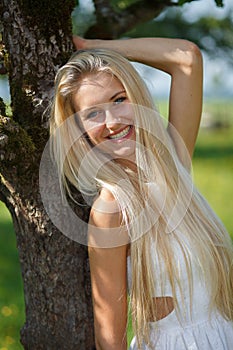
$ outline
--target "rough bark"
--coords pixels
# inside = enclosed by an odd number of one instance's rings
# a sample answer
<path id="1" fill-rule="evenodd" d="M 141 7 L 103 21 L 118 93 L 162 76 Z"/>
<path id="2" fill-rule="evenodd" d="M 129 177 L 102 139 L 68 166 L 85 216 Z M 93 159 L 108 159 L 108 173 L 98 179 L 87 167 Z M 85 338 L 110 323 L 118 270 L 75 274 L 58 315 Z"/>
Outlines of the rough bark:
<path id="1" fill-rule="evenodd" d="M 63 349 L 92 349 L 94 345 L 91 297 L 88 258 L 86 247 L 78 244 L 66 237 L 53 226 L 42 204 L 39 190 L 38 175 L 41 154 L 48 137 L 47 117 L 43 113 L 51 99 L 54 76 L 57 68 L 67 60 L 73 50 L 71 36 L 70 14 L 74 5 L 72 1 L 30 1 L 2 0 L 0 6 L 0 16 L 3 20 L 4 29 L 3 36 L 8 54 L 8 68 L 11 93 L 13 117 L 6 117 L 1 103 L 0 132 L 0 200 L 5 202 L 12 215 L 16 235 L 24 286 L 26 321 L 21 330 L 21 341 L 24 349 L 48 350 Z M 81 218 L 87 220 L 88 212 L 82 209 L 76 208 Z"/>

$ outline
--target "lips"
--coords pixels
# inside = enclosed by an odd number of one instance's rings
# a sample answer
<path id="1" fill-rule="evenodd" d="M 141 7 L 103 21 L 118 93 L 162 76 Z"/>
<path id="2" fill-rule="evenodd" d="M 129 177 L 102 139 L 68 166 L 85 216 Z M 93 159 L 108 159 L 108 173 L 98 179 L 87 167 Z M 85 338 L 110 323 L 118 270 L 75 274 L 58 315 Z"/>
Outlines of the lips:
<path id="1" fill-rule="evenodd" d="M 126 127 L 122 130 L 119 132 L 112 135 L 109 135 L 108 138 L 115 141 L 125 138 L 129 135 L 132 129 L 132 126 L 128 126 Z"/>

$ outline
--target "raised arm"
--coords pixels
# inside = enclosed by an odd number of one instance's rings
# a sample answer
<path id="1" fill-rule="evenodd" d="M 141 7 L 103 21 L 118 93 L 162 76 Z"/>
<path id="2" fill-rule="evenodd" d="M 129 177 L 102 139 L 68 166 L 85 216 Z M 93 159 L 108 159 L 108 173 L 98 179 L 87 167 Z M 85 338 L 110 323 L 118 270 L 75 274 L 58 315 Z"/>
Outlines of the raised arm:
<path id="1" fill-rule="evenodd" d="M 171 77 L 171 83 L 169 109 L 169 121 L 176 129 L 183 140 L 191 158 L 193 153 L 199 127 L 202 110 L 202 92 L 203 79 L 202 56 L 197 46 L 189 41 L 180 39 L 154 38 L 141 38 L 121 40 L 88 40 L 78 37 L 74 37 L 74 43 L 77 49 L 94 48 L 108 48 L 117 51 L 132 61 L 140 62 L 168 73 Z M 183 147 L 180 145 L 170 127 L 169 129 L 179 156 L 183 161 L 184 153 Z"/>
<path id="2" fill-rule="evenodd" d="M 94 318 L 95 334 L 96 350 L 127 350 L 127 337 L 126 333 L 127 325 L 127 283 L 126 272 L 127 244 L 123 244 L 119 246 L 111 248 L 98 248 L 89 246 L 89 255 L 91 278 Z M 117 228 L 120 224 L 120 218 L 119 213 L 105 213 L 105 204 L 111 206 L 113 199 L 111 194 L 103 190 L 100 198 L 95 203 L 91 211 L 89 223 L 89 245 L 96 245 L 97 240 L 101 245 L 99 237 L 103 228 L 108 237 L 112 235 L 111 228 Z"/>

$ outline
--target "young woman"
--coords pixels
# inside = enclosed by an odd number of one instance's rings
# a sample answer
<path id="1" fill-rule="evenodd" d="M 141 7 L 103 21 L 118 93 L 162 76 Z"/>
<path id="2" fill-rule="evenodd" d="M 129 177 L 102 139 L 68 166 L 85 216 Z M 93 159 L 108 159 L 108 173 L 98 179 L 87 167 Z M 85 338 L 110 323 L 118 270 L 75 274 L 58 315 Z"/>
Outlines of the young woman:
<path id="1" fill-rule="evenodd" d="M 51 134 L 56 159 L 64 186 L 70 193 L 69 183 L 77 187 L 83 194 L 96 196 L 93 201 L 89 219 L 88 241 L 94 314 L 96 346 L 97 350 L 127 350 L 126 334 L 128 314 L 128 292 L 130 296 L 131 313 L 135 336 L 130 345 L 130 349 L 205 350 L 231 350 L 233 342 L 233 276 L 232 272 L 233 252 L 231 241 L 223 226 L 193 185 L 189 177 L 190 165 L 198 130 L 202 108 L 202 58 L 199 50 L 194 44 L 184 40 L 149 38 L 107 41 L 97 40 L 86 40 L 75 36 L 74 43 L 78 50 L 59 71 L 56 78 L 56 87 L 51 120 Z M 171 75 L 171 83 L 168 126 L 164 126 L 155 108 L 151 97 L 143 81 L 128 60 L 144 63 Z"/>

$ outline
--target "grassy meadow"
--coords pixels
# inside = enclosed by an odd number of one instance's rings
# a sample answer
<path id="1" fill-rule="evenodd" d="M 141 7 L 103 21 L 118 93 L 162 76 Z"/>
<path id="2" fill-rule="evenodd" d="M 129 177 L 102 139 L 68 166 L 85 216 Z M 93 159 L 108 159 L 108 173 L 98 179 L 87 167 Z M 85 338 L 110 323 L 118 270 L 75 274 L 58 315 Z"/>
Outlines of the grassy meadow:
<path id="1" fill-rule="evenodd" d="M 212 127 L 201 127 L 194 155 L 193 164 L 193 171 L 194 181 L 196 185 L 201 192 L 207 199 L 211 206 L 218 215 L 224 224 L 233 239 L 233 221 L 232 217 L 233 213 L 233 102 L 225 101 L 216 101 L 215 103 L 211 102 L 206 102 L 204 106 L 203 117 L 203 124 L 205 124 L 205 116 L 212 115 Z"/>
<path id="2" fill-rule="evenodd" d="M 10 215 L 4 204 L 0 202 L 0 350 L 18 350 L 23 349 L 19 341 L 19 331 L 24 321 L 24 309 L 23 288 L 21 279 L 19 262 L 15 236 Z"/>
<path id="3" fill-rule="evenodd" d="M 204 109 L 202 127 L 199 134 L 193 161 L 193 170 L 194 182 L 219 216 L 233 238 L 233 130 L 233 102 L 225 101 L 207 101 L 204 105 Z M 15 238 L 12 223 L 9 214 L 2 202 L 0 205 L 0 350 L 20 350 L 22 348 L 19 342 L 19 330 L 24 321 L 24 306 L 21 277 Z M 166 115 L 167 106 L 161 101 L 159 108 L 162 115 Z"/>

